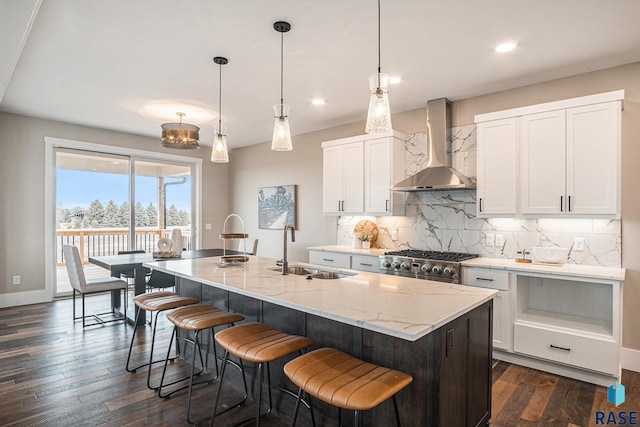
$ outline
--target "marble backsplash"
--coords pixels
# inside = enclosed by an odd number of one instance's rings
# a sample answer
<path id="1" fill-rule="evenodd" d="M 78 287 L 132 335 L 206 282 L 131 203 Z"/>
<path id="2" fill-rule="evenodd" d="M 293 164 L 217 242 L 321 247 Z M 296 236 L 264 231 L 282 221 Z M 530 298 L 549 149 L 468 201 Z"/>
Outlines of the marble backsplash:
<path id="1" fill-rule="evenodd" d="M 350 246 L 352 232 L 357 222 L 365 218 L 375 221 L 379 229 L 378 243 L 389 250 L 414 249 L 477 253 L 481 256 L 515 259 L 518 251 L 536 246 L 554 246 L 571 248 L 568 263 L 614 267 L 621 267 L 621 220 L 595 219 L 546 219 L 476 218 L 476 192 L 472 190 L 440 191 L 414 192 L 408 194 L 405 216 L 381 217 L 343 216 L 338 219 L 337 234 L 337 244 Z M 476 178 L 476 125 L 452 128 L 452 165 L 471 178 Z M 410 175 L 423 168 L 426 163 L 426 133 L 408 135 L 405 157 L 406 175 Z M 486 237 L 489 233 L 503 236 L 504 244 L 490 246 L 486 244 Z M 584 237 L 585 251 L 577 251 L 572 248 L 575 237 Z M 394 233 L 396 239 L 391 238 Z"/>

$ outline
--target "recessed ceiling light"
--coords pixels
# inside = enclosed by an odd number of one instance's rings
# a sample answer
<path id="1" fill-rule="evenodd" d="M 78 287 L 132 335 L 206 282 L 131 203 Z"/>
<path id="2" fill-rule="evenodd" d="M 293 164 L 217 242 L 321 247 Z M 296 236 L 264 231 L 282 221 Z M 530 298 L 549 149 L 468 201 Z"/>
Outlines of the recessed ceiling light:
<path id="1" fill-rule="evenodd" d="M 310 102 L 314 105 L 324 105 L 326 102 L 326 100 L 318 98 L 314 99 Z"/>
<path id="2" fill-rule="evenodd" d="M 499 44 L 495 49 L 496 52 L 505 53 L 505 52 L 509 52 L 515 49 L 517 45 L 517 42 L 509 41 L 511 42 L 507 42 Z"/>
<path id="3" fill-rule="evenodd" d="M 400 82 L 401 82 L 402 78 L 398 76 L 391 76 L 389 80 L 389 84 L 396 84 Z"/>

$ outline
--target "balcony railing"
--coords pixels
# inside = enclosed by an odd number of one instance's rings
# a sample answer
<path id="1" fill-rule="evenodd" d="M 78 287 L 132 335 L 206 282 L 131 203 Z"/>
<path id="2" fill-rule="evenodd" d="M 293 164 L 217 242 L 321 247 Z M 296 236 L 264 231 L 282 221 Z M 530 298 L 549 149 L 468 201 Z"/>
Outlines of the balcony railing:
<path id="1" fill-rule="evenodd" d="M 96 256 L 117 255 L 119 251 L 125 251 L 130 249 L 129 244 L 129 233 L 127 229 L 75 229 L 71 230 L 57 230 L 56 233 L 57 244 L 56 249 L 56 262 L 58 266 L 64 265 L 64 260 L 62 254 L 62 245 L 67 244 L 78 246 L 82 260 L 86 263 L 91 256 Z M 157 250 L 157 243 L 160 238 L 171 236 L 172 229 L 150 229 L 142 228 L 135 231 L 135 244 L 131 247 L 140 250 L 151 253 Z M 181 229 L 183 238 L 183 249 L 192 250 L 192 236 L 189 228 Z"/>

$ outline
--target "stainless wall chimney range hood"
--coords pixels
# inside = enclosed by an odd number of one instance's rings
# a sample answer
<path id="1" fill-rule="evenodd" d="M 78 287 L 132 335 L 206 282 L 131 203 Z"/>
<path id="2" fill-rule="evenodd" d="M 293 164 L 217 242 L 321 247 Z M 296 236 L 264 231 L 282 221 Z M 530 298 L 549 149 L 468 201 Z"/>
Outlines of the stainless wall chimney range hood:
<path id="1" fill-rule="evenodd" d="M 466 189 L 476 189 L 476 183 L 460 172 L 452 168 L 450 132 L 451 126 L 451 110 L 450 101 L 445 98 L 427 101 L 427 145 L 428 163 L 426 168 L 396 184 L 392 187 L 392 191 L 403 191 L 407 192 L 420 191 Z"/>

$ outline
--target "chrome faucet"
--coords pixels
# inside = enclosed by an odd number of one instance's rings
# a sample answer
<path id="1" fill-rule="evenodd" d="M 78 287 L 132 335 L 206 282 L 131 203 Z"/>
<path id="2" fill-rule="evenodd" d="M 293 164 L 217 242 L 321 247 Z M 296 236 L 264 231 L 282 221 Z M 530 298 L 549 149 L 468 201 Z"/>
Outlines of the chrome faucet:
<path id="1" fill-rule="evenodd" d="M 295 243 L 295 230 L 293 226 L 288 224 L 283 226 L 284 238 L 283 252 L 282 269 L 282 275 L 289 275 L 288 270 L 287 249 L 287 232 L 290 228 L 291 232 L 291 241 Z"/>

